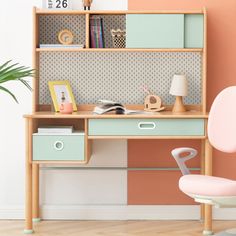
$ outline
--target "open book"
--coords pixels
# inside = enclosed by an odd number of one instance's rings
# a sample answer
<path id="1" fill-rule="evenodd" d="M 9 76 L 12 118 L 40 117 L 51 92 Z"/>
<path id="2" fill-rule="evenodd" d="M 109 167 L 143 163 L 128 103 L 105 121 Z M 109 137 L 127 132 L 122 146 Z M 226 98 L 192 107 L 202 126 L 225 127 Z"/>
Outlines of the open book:
<path id="1" fill-rule="evenodd" d="M 93 112 L 96 114 L 102 114 L 111 112 L 115 112 L 117 114 L 146 114 L 146 113 L 150 114 L 150 112 L 146 112 L 142 110 L 129 110 L 124 107 L 121 103 L 113 102 L 115 101 L 103 100 L 99 100 L 98 102 L 99 104 L 94 108 Z"/>

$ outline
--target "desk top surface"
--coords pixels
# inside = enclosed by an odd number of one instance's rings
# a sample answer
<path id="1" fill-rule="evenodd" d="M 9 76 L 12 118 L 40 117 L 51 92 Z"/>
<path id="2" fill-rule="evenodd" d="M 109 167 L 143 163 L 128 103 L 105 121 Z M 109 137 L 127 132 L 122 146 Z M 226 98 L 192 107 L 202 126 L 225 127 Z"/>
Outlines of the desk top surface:
<path id="1" fill-rule="evenodd" d="M 43 112 L 35 112 L 31 114 L 28 114 L 24 115 L 24 118 L 30 118 L 45 119 L 50 118 L 57 119 L 69 119 L 67 118 L 76 119 L 85 119 L 87 118 L 92 119 L 90 118 L 97 119 L 107 119 L 109 118 L 114 119 L 118 119 L 137 118 L 142 119 L 169 118 L 180 118 L 184 119 L 193 118 L 197 119 L 198 118 L 203 118 L 207 119 L 208 117 L 208 113 L 196 111 L 190 111 L 179 113 L 174 113 L 170 111 L 165 111 L 152 113 L 138 114 L 131 114 L 127 115 L 121 114 L 105 114 L 99 115 L 95 114 L 91 111 L 82 111 L 74 112 L 71 114 L 63 114 L 55 112 L 45 111 Z"/>

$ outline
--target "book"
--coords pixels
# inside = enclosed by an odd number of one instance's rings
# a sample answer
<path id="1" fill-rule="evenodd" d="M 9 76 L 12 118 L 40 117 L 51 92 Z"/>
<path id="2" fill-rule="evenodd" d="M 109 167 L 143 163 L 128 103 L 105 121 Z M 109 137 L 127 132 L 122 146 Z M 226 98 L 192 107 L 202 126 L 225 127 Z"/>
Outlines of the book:
<path id="1" fill-rule="evenodd" d="M 90 18 L 90 44 L 91 48 L 96 48 L 95 33 L 95 22 L 94 18 Z"/>
<path id="2" fill-rule="evenodd" d="M 117 114 L 150 114 L 150 112 L 148 112 L 141 110 L 129 110 L 125 108 L 122 104 L 117 102 L 106 100 L 99 100 L 98 102 L 99 104 L 94 108 L 93 113 L 95 114 L 99 114 L 99 115 L 111 112 L 115 112 Z"/>
<path id="3" fill-rule="evenodd" d="M 72 44 L 68 45 L 58 44 L 40 44 L 39 47 L 42 48 L 84 48 L 84 45 L 82 44 Z"/>
<path id="4" fill-rule="evenodd" d="M 42 127 L 39 127 L 38 129 L 38 133 L 42 133 L 46 134 L 50 133 L 63 134 L 61 133 L 66 134 L 64 133 L 68 134 L 73 133 L 73 126 L 46 126 Z"/>
<path id="5" fill-rule="evenodd" d="M 103 19 L 100 17 L 96 16 L 92 16 L 90 19 L 90 42 L 91 48 L 105 48 L 104 35 L 103 23 Z"/>
<path id="6" fill-rule="evenodd" d="M 101 17 L 101 30 L 102 36 L 101 34 L 102 42 L 102 47 L 105 48 L 105 42 L 104 29 L 103 20 Z"/>

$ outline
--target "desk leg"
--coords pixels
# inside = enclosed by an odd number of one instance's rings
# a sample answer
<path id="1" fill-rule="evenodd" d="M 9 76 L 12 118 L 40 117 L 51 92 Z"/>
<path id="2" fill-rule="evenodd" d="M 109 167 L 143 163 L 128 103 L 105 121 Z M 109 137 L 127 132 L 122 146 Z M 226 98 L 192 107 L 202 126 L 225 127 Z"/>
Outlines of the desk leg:
<path id="1" fill-rule="evenodd" d="M 201 163 L 200 161 L 201 165 L 201 174 L 204 175 L 205 173 L 205 139 L 203 140 L 201 140 Z M 201 211 L 200 220 L 202 222 L 204 222 L 205 212 L 205 206 L 206 205 L 202 204 L 200 206 Z"/>
<path id="2" fill-rule="evenodd" d="M 212 206 L 206 204 L 205 207 L 205 212 L 204 225 L 204 229 L 203 234 L 206 235 L 213 235 L 212 226 Z M 210 144 L 208 139 L 206 139 L 205 142 L 205 174 L 208 175 L 212 175 L 212 148 Z"/>
<path id="3" fill-rule="evenodd" d="M 33 198 L 33 222 L 39 222 L 41 221 L 40 217 L 39 204 L 39 164 L 33 164 L 33 184 L 32 189 L 33 187 L 33 194 L 32 192 Z"/>
<path id="4" fill-rule="evenodd" d="M 31 119 L 27 119 L 26 122 L 26 150 L 25 169 L 26 172 L 25 181 L 25 226 L 24 232 L 25 234 L 29 234 L 33 233 L 32 216 L 32 164 L 30 160 L 31 160 L 32 152 L 32 121 Z"/>

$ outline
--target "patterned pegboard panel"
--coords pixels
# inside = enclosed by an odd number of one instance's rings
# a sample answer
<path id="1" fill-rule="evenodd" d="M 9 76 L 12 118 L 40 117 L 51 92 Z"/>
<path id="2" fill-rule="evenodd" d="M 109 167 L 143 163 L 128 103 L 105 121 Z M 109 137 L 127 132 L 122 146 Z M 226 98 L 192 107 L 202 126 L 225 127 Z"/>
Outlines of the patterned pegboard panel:
<path id="1" fill-rule="evenodd" d="M 185 99 L 186 104 L 201 104 L 201 88 L 202 58 L 201 53 L 171 52 L 106 52 L 41 52 L 40 57 L 40 104 L 50 104 L 51 100 L 47 82 L 51 80 L 69 80 L 71 84 L 75 98 L 78 104 L 94 104 L 100 99 L 105 99 L 117 101 L 127 104 L 143 104 L 145 94 L 140 87 L 146 85 L 156 94 L 161 96 L 165 104 L 173 104 L 175 98 L 169 94 L 169 90 L 172 78 L 175 73 L 183 73 L 187 75 L 188 81 L 189 94 Z"/>
<path id="2" fill-rule="evenodd" d="M 39 17 L 39 36 L 40 34 L 39 43 L 42 44 L 57 44 L 59 43 L 57 37 L 58 34 L 61 30 L 66 29 L 70 30 L 73 32 L 74 38 L 73 44 L 85 44 L 85 39 L 86 35 L 85 30 L 85 15 L 56 15 L 58 16 L 52 15 L 44 15 Z"/>
<path id="3" fill-rule="evenodd" d="M 103 20 L 104 35 L 105 43 L 106 48 L 113 48 L 112 38 L 111 33 L 111 29 L 118 29 L 125 30 L 126 28 L 126 16 L 124 15 L 99 15 Z"/>

